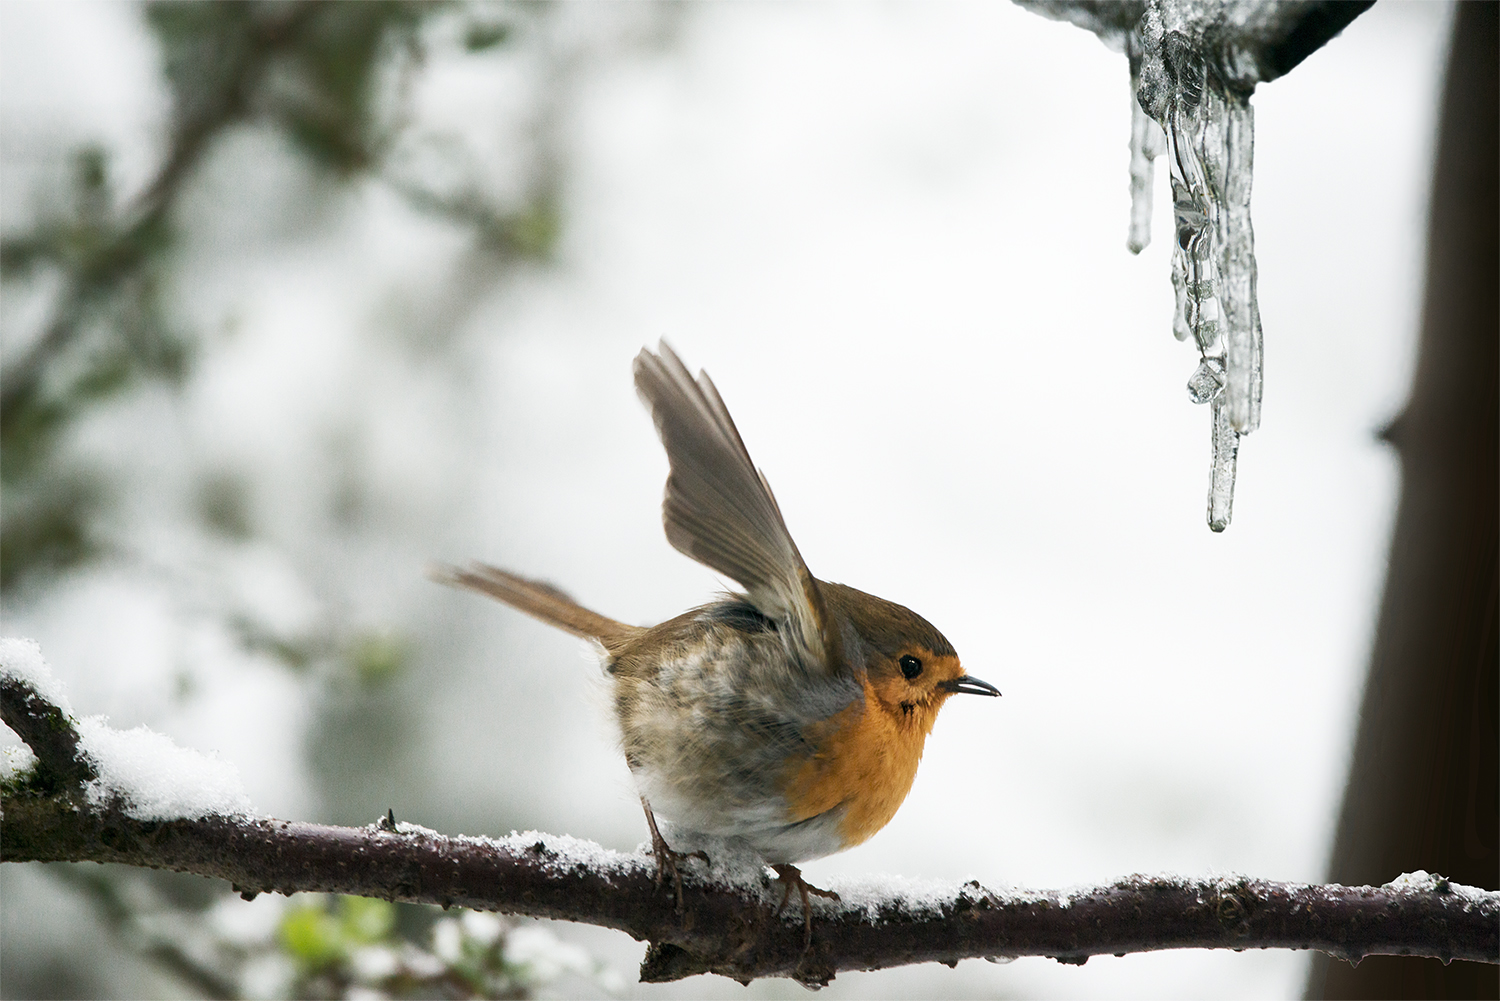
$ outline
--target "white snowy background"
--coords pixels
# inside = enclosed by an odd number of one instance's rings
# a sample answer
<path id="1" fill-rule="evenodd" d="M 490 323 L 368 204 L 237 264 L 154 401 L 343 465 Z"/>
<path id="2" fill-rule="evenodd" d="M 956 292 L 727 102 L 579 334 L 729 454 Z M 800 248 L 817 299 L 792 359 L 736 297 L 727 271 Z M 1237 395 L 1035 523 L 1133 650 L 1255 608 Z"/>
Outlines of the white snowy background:
<path id="1" fill-rule="evenodd" d="M 638 805 L 610 727 L 602 682 L 576 642 L 505 609 L 424 581 L 428 560 L 478 558 L 552 580 L 605 614 L 649 624 L 703 600 L 723 583 L 666 545 L 658 512 L 666 461 L 630 384 L 630 358 L 660 337 L 714 377 L 814 573 L 908 604 L 932 620 L 1003 700 L 954 700 L 939 721 L 911 796 L 890 826 L 861 848 L 805 867 L 810 880 L 880 872 L 1049 888 L 1159 871 L 1319 881 L 1340 798 L 1398 486 L 1397 460 L 1373 435 L 1398 410 L 1409 382 L 1419 306 L 1431 151 L 1450 9 L 1386 0 L 1288 76 L 1257 91 L 1254 217 L 1266 354 L 1263 428 L 1243 442 L 1233 526 L 1216 536 L 1204 526 L 1210 416 L 1183 389 L 1196 357 L 1171 337 L 1170 204 L 1160 169 L 1151 247 L 1128 254 L 1127 65 L 1090 34 L 1002 3 L 690 5 L 673 46 L 586 72 L 562 122 L 568 159 L 559 263 L 490 287 L 476 281 L 468 239 L 373 185 L 344 189 L 319 182 L 296 156 L 252 128 L 219 149 L 196 180 L 181 223 L 193 236 L 172 291 L 175 313 L 204 338 L 194 374 L 181 392 L 142 390 L 92 413 L 65 447 L 117 477 L 116 555 L 4 607 L 4 633 L 36 638 L 81 713 L 108 713 L 119 728 L 145 724 L 236 764 L 258 809 L 283 817 L 363 823 L 386 811 L 452 833 L 497 834 L 532 826 L 629 850 L 645 837 Z M 126 191 L 150 175 L 168 124 L 153 42 L 132 5 L 10 2 L 0 14 L 5 214 L 24 221 L 32 188 L 78 142 L 100 141 L 117 156 Z M 1168 952 L 1064 966 L 1040 959 L 840 975 L 826 997 L 1293 997 L 1301 991 L 1307 957 L 1292 953 Z M 399 637 L 411 656 L 382 729 L 359 735 L 384 761 L 377 780 L 331 788 L 307 763 L 340 699 L 234 641 L 223 609 L 244 608 L 285 632 L 325 619 Z M 416 97 L 419 117 L 494 148 L 516 79 L 472 61 L 428 67 Z M 5 954 L 95 942 L 82 906 L 32 868 L 2 867 Z M 247 486 L 257 534 L 244 544 L 210 539 L 191 524 L 194 483 L 226 470 Z M 633 984 L 628 997 L 802 997 L 791 982 Z M 644 946 L 600 929 L 558 925 L 557 932 L 630 974 Z M 340 497 L 354 520 L 330 532 L 327 510 Z"/>

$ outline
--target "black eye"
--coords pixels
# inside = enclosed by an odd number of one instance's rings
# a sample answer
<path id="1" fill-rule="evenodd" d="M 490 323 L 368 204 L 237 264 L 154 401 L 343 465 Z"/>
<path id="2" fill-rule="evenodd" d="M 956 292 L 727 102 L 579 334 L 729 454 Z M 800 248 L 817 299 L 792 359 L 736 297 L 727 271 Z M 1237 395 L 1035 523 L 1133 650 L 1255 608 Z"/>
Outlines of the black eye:
<path id="1" fill-rule="evenodd" d="M 902 673 L 905 678 L 909 680 L 915 679 L 921 674 L 923 667 L 922 662 L 916 657 L 910 655 L 906 655 L 901 657 L 899 662 Z"/>

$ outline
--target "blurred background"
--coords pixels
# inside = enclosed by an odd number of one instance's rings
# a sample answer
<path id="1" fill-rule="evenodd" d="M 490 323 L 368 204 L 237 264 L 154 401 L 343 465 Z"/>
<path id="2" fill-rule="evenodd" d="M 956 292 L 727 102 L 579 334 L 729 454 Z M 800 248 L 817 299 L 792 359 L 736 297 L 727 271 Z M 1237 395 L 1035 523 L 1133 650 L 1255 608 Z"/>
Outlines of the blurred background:
<path id="1" fill-rule="evenodd" d="M 1088 33 L 1005 4 L 123 4 L 13 0 L 0 6 L 0 170 L 4 633 L 36 638 L 79 711 L 155 729 L 237 765 L 259 810 L 285 818 L 363 825 L 385 812 L 453 834 L 548 829 L 631 851 L 646 835 L 596 665 L 576 640 L 422 576 L 429 561 L 478 558 L 552 581 L 608 616 L 651 624 L 701 602 L 725 583 L 666 545 L 658 511 L 667 463 L 630 381 L 631 357 L 663 337 L 719 385 L 813 572 L 912 606 L 934 622 L 1003 700 L 952 704 L 932 736 L 916 786 L 892 825 L 862 847 L 805 867 L 812 883 L 877 872 L 1053 888 L 1160 871 L 1320 882 L 1326 872 L 1384 572 L 1399 466 L 1375 434 L 1399 409 L 1410 382 L 1422 282 L 1431 157 L 1451 6 L 1385 0 L 1286 77 L 1257 91 L 1254 213 L 1266 355 L 1263 427 L 1242 444 L 1233 526 L 1217 536 L 1204 525 L 1210 418 L 1184 391 L 1196 354 L 1171 338 L 1170 196 L 1158 175 L 1153 245 L 1127 253 L 1130 99 L 1126 61 Z M 277 901 L 247 904 L 207 881 L 80 866 L 1 866 L 4 997 L 194 996 L 210 991 L 160 931 L 201 912 L 225 942 Z M 1064 966 L 1040 959 L 840 975 L 831 997 L 1268 997 L 1300 994 L 1308 961 L 1298 953 L 1170 952 Z M 584 957 L 541 992 L 639 997 L 802 997 L 792 982 L 634 984 L 643 945 L 601 929 L 557 924 L 550 931 Z M 290 989 L 279 967 L 235 986 L 252 994 Z M 401 908 L 397 932 L 425 935 L 433 919 Z"/>

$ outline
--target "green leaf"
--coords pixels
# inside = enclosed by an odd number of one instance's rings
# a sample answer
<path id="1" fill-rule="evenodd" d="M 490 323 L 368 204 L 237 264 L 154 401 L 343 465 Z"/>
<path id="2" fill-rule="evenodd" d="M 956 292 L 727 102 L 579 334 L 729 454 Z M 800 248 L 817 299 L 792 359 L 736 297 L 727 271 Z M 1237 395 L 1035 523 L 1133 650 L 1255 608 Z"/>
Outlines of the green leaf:
<path id="1" fill-rule="evenodd" d="M 325 905 L 320 902 L 302 906 L 290 911 L 282 921 L 278 936 L 284 951 L 305 968 L 316 971 L 328 968 L 345 957 L 348 951 L 341 923 L 327 912 Z"/>
<path id="2" fill-rule="evenodd" d="M 362 945 L 376 943 L 390 936 L 395 926 L 396 915 L 394 905 L 384 900 L 352 896 L 347 896 L 340 899 L 340 923 L 345 938 L 352 943 Z"/>
<path id="3" fill-rule="evenodd" d="M 467 29 L 464 42 L 466 49 L 470 52 L 480 52 L 503 44 L 510 38 L 511 30 L 509 25 L 501 23 L 471 23 Z"/>
<path id="4" fill-rule="evenodd" d="M 365 685 L 374 686 L 382 684 L 398 674 L 407 665 L 409 654 L 407 643 L 398 635 L 388 632 L 371 632 L 357 638 L 352 644 L 348 653 L 348 662 L 358 680 Z"/>

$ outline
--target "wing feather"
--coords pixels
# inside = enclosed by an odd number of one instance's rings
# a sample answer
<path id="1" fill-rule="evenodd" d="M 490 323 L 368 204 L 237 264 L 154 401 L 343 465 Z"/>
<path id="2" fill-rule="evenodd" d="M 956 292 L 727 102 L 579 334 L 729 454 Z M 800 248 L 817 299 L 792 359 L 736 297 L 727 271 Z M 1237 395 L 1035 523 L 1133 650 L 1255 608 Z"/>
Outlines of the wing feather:
<path id="1" fill-rule="evenodd" d="M 791 626 L 795 638 L 816 663 L 832 667 L 837 661 L 837 635 L 831 628 L 822 595 L 790 535 L 766 477 L 757 470 L 718 391 L 704 371 L 696 379 L 664 341 L 656 354 L 644 348 L 634 362 L 635 387 L 650 411 L 670 462 L 670 472 L 664 493 L 663 520 L 668 541 L 683 554 L 741 583 L 754 606 L 769 618 Z"/>

